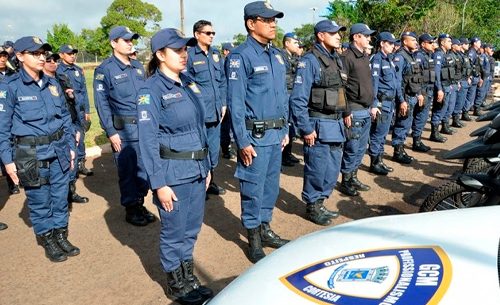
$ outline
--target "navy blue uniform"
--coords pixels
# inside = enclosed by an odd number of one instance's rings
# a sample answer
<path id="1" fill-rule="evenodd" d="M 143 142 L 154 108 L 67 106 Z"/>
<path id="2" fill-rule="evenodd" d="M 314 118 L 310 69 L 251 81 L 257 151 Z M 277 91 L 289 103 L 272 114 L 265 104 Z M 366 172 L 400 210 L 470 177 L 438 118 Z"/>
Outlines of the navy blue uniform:
<path id="1" fill-rule="evenodd" d="M 381 112 L 379 121 L 372 124 L 370 135 L 370 143 L 368 153 L 371 156 L 376 156 L 383 154 L 385 141 L 387 135 L 389 131 L 395 107 L 396 96 L 399 101 L 403 100 L 401 84 L 396 74 L 396 70 L 393 61 L 393 54 L 385 55 L 381 50 L 372 57 L 371 62 L 374 98 L 371 108 L 378 108 Z"/>
<path id="2" fill-rule="evenodd" d="M 480 55 L 477 50 L 472 47 L 468 51 L 467 55 L 472 65 L 474 70 L 472 80 L 469 88 L 466 95 L 466 100 L 463 108 L 464 112 L 468 112 L 473 105 L 478 106 L 475 104 L 476 94 L 477 89 L 478 91 L 478 86 L 481 76 L 480 63 L 478 63 L 480 60 Z M 476 65 L 477 69 L 474 68 Z"/>
<path id="3" fill-rule="evenodd" d="M 307 203 L 313 203 L 319 200 L 328 198 L 332 193 L 337 181 L 340 171 L 342 156 L 342 145 L 346 139 L 344 123 L 341 112 L 337 119 L 310 116 L 309 112 L 312 108 L 308 107 L 313 84 L 319 85 L 322 77 L 320 65 L 315 55 L 311 53 L 307 53 L 300 61 L 297 66 L 292 92 L 290 98 L 290 104 L 294 120 L 297 124 L 299 130 L 302 135 L 308 135 L 316 131 L 317 138 L 313 146 L 304 145 L 303 147 L 305 164 L 304 169 L 304 176 L 302 196 L 302 200 Z M 337 64 L 340 70 L 342 67 L 342 63 L 336 53 L 332 54 L 327 51 L 320 44 L 316 43 L 314 47 L 319 50 L 324 54 L 331 57 Z"/>
<path id="4" fill-rule="evenodd" d="M 457 92 L 456 104 L 452 114 L 454 116 L 459 116 L 461 113 L 466 101 L 466 96 L 470 86 L 470 82 L 472 81 L 471 69 L 463 68 L 462 71 L 462 78 L 463 79 L 459 80 L 460 84 L 460 88 Z M 466 64 L 469 60 L 468 56 L 462 52 L 456 52 L 457 56 L 462 63 L 462 67 L 467 67 L 471 63 Z"/>
<path id="5" fill-rule="evenodd" d="M 445 57 L 447 56 L 442 49 L 437 49 L 434 53 L 433 58 L 435 62 L 436 79 L 435 88 L 435 92 L 442 90 L 444 93 L 444 97 L 441 103 L 435 103 L 433 109 L 432 108 L 431 123 L 433 125 L 439 125 L 445 119 L 445 115 L 448 109 L 448 106 L 451 102 L 451 98 L 457 96 L 452 94 L 457 89 L 456 84 L 454 84 L 449 80 L 443 80 L 441 70 L 451 64 L 446 62 L 447 58 Z"/>
<path id="6" fill-rule="evenodd" d="M 424 103 L 423 107 L 415 107 L 413 114 L 412 135 L 414 138 L 421 137 L 423 130 L 428 119 L 432 103 L 434 91 L 435 81 L 435 72 L 433 54 L 424 50 L 420 50 L 414 53 L 415 62 L 421 64 L 424 70 L 424 73 L 428 73 L 427 77 L 424 75 L 424 81 L 423 88 L 422 92 L 424 97 Z"/>
<path id="7" fill-rule="evenodd" d="M 205 121 L 207 129 L 207 133 L 210 157 L 212 169 L 216 167 L 218 163 L 219 150 L 220 146 L 220 138 L 221 126 L 220 122 L 222 117 L 222 107 L 226 106 L 227 85 L 224 68 L 224 62 L 218 50 L 209 46 L 207 55 L 198 44 L 197 46 L 188 49 L 187 73 L 193 81 L 194 80 L 202 94 L 206 112 Z"/>
<path id="8" fill-rule="evenodd" d="M 30 217 L 35 234 L 42 234 L 52 230 L 66 227 L 68 223 L 68 203 L 67 199 L 69 180 L 69 172 L 71 159 L 70 150 L 76 151 L 74 135 L 71 124 L 71 118 L 61 89 L 57 81 L 42 74 L 38 84 L 25 70 L 21 68 L 19 73 L 4 79 L 0 86 L 0 150 L 0 155 L 3 163 L 8 164 L 12 163 L 17 150 L 35 148 L 37 159 L 41 161 L 45 161 L 39 170 L 40 176 L 44 181 L 40 187 L 24 187 L 30 211 Z M 31 146 L 18 141 L 48 136 L 53 140 L 48 144 L 37 145 Z"/>
<path id="9" fill-rule="evenodd" d="M 95 70 L 93 86 L 95 106 L 100 119 L 101 126 L 105 131 L 108 137 L 118 134 L 121 140 L 121 152 L 114 151 L 115 162 L 118 168 L 118 173 L 122 206 L 134 206 L 138 199 L 147 195 L 148 188 L 147 177 L 139 151 L 137 124 L 136 118 L 137 110 L 136 94 L 145 79 L 143 66 L 137 61 L 130 59 L 130 65 L 126 65 L 113 55 L 107 59 Z"/>
<path id="10" fill-rule="evenodd" d="M 137 101 L 137 114 L 140 149 L 151 187 L 153 191 L 153 201 L 157 205 L 161 219 L 162 226 L 160 234 L 160 259 L 164 271 L 170 272 L 178 268 L 182 261 L 191 260 L 195 243 L 203 221 L 205 198 L 205 183 L 207 174 L 210 169 L 210 162 L 208 157 L 198 160 L 167 159 L 160 157 L 160 146 L 176 152 L 199 151 L 207 147 L 205 124 L 205 113 L 202 96 L 197 86 L 186 75 L 180 74 L 181 83 L 176 82 L 158 70 L 146 81 L 138 92 Z M 178 201 L 173 201 L 173 209 L 170 213 L 163 209 L 157 195 L 157 190 L 166 186 L 170 187 L 176 195 Z"/>
<path id="11" fill-rule="evenodd" d="M 480 62 L 482 70 L 482 76 L 483 82 L 482 86 L 477 89 L 476 96 L 474 103 L 474 106 L 478 107 L 481 106 L 485 99 L 487 94 L 489 91 L 491 83 L 490 80 L 490 69 L 491 71 L 490 62 L 488 56 L 483 52 L 480 56 Z"/>
<path id="12" fill-rule="evenodd" d="M 235 175 L 240 181 L 243 226 L 247 229 L 252 229 L 260 226 L 262 222 L 270 222 L 279 191 L 279 184 L 282 154 L 281 153 L 281 144 L 288 132 L 287 123 L 281 128 L 272 128 L 265 130 L 265 134 L 259 138 L 252 135 L 252 129 L 247 129 L 246 122 L 253 120 L 285 120 L 288 116 L 288 102 L 285 76 L 286 68 L 284 60 L 279 50 L 270 46 L 268 51 L 251 36 L 247 36 L 247 40 L 231 52 L 226 62 L 226 75 L 228 79 L 228 105 L 230 109 L 233 131 L 238 148 L 242 149 L 252 145 L 257 154 L 250 166 L 245 166 L 239 156 Z"/>

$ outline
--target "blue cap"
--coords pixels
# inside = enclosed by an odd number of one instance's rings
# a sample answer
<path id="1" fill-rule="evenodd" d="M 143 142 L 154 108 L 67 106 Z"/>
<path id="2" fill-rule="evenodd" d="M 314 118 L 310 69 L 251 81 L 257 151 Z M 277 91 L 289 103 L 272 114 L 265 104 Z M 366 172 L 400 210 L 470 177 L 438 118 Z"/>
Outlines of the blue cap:
<path id="1" fill-rule="evenodd" d="M 452 39 L 452 45 L 457 45 L 459 46 L 463 44 L 459 39 L 454 39 L 456 38 Z"/>
<path id="2" fill-rule="evenodd" d="M 439 35 L 438 38 L 440 40 L 448 38 L 452 39 L 452 36 L 446 33 L 443 33 Z"/>
<path id="3" fill-rule="evenodd" d="M 303 48 L 305 46 L 303 42 L 299 41 L 299 48 Z"/>
<path id="4" fill-rule="evenodd" d="M 346 30 L 346 27 L 338 25 L 335 21 L 327 19 L 325 20 L 320 21 L 315 25 L 314 29 L 314 33 L 316 34 L 320 32 L 336 33 L 337 32 Z"/>
<path id="5" fill-rule="evenodd" d="M 46 55 L 46 59 L 53 58 L 55 59 L 53 60 L 57 60 L 56 61 L 60 59 L 60 57 L 58 53 L 54 53 L 50 51 L 47 51 Z"/>
<path id="6" fill-rule="evenodd" d="M 395 46 L 401 46 L 401 41 L 399 38 L 397 41 L 396 39 Z"/>
<path id="7" fill-rule="evenodd" d="M 11 41 L 5 41 L 3 45 L 3 48 L 13 47 L 14 45 L 15 44 Z"/>
<path id="8" fill-rule="evenodd" d="M 344 48 L 349 48 L 349 45 L 351 45 L 347 42 L 343 43 L 342 43 L 341 47 Z"/>
<path id="9" fill-rule="evenodd" d="M 222 50 L 227 50 L 232 51 L 235 47 L 233 43 L 223 43 L 222 46 Z"/>
<path id="10" fill-rule="evenodd" d="M 151 48 L 153 53 L 165 47 L 170 47 L 168 48 L 176 49 L 181 48 L 187 45 L 189 46 L 193 46 L 197 45 L 197 40 L 193 37 L 189 38 L 185 38 L 184 34 L 180 31 L 176 29 L 172 28 L 166 28 L 157 32 L 151 39 Z"/>
<path id="11" fill-rule="evenodd" d="M 128 27 L 122 26 L 116 26 L 110 30 L 109 36 L 110 40 L 117 40 L 120 38 L 127 40 L 137 39 L 141 36 L 137 33 L 133 33 Z"/>
<path id="12" fill-rule="evenodd" d="M 0 47 L 0 55 L 3 54 L 4 54 L 8 55 L 9 53 L 2 47 Z"/>
<path id="13" fill-rule="evenodd" d="M 265 18 L 271 18 L 273 17 L 280 18 L 284 17 L 284 13 L 279 11 L 274 10 L 274 9 L 270 3 L 262 1 L 257 1 L 249 3 L 244 7 L 244 19 L 246 20 L 254 16 L 259 16 Z"/>
<path id="14" fill-rule="evenodd" d="M 353 25 L 352 25 L 350 29 L 350 35 L 357 34 L 359 33 L 365 35 L 372 35 L 376 33 L 376 31 L 369 28 L 368 25 L 361 23 L 357 23 Z"/>
<path id="15" fill-rule="evenodd" d="M 388 32 L 382 32 L 378 34 L 377 40 L 381 42 L 382 41 L 386 41 L 390 42 L 395 43 L 397 39 L 395 37 L 392 33 Z"/>
<path id="16" fill-rule="evenodd" d="M 296 34 L 292 33 L 287 33 L 283 36 L 286 37 L 288 37 L 296 40 L 300 40 L 300 39 Z"/>
<path id="17" fill-rule="evenodd" d="M 14 48 L 15 52 L 19 52 L 20 53 L 26 51 L 34 52 L 42 48 L 46 51 L 51 51 L 52 47 L 48 44 L 47 43 L 43 43 L 38 37 L 34 36 L 26 36 L 28 37 L 23 37 L 17 40 L 14 44 Z"/>
<path id="18" fill-rule="evenodd" d="M 493 47 L 492 44 L 488 43 L 485 43 L 483 47 L 484 48 L 492 48 Z"/>
<path id="19" fill-rule="evenodd" d="M 73 48 L 72 46 L 68 44 L 63 44 L 59 49 L 59 53 L 65 53 L 69 54 L 74 53 L 78 53 L 78 50 Z"/>
<path id="20" fill-rule="evenodd" d="M 409 36 L 414 38 L 417 39 L 418 39 L 417 35 L 413 32 L 409 31 L 404 31 L 403 33 L 402 31 L 401 38 L 405 36 Z"/>
<path id="21" fill-rule="evenodd" d="M 474 36 L 476 37 L 473 37 L 471 38 L 470 43 L 472 43 L 472 44 L 476 42 L 477 41 L 481 41 L 480 37 Z"/>
<path id="22" fill-rule="evenodd" d="M 424 42 L 433 41 L 437 38 L 436 37 L 429 35 L 431 34 L 426 33 L 424 34 L 423 34 L 418 38 L 419 42 L 420 43 Z"/>
<path id="23" fill-rule="evenodd" d="M 463 37 L 459 39 L 462 44 L 468 44 L 471 42 L 466 38 Z"/>

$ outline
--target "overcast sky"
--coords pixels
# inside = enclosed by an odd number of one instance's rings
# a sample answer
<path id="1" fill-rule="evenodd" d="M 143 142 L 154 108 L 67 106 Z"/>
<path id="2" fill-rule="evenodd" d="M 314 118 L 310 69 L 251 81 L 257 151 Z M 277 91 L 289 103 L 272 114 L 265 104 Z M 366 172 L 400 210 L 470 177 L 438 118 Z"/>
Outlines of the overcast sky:
<path id="1" fill-rule="evenodd" d="M 12 1 L 0 0 L 8 2 L 3 11 L 0 20 L 0 42 L 7 40 L 15 40 L 24 36 L 39 36 L 45 43 L 47 30 L 52 30 L 52 24 L 66 23 L 73 32 L 80 33 L 83 28 L 96 29 L 100 24 L 101 18 L 106 14 L 106 10 L 113 0 L 72 0 L 68 1 L 56 0 L 16 0 Z M 185 24 L 185 31 L 187 35 L 192 35 L 192 26 L 196 21 L 203 19 L 211 21 L 217 34 L 213 43 L 219 44 L 226 41 L 231 41 L 233 36 L 238 33 L 245 33 L 243 18 L 243 8 L 251 0 L 184 0 Z M 313 14 L 315 23 L 324 18 L 319 17 L 328 5 L 328 0 L 270 0 L 275 9 L 284 12 L 285 16 L 279 20 L 279 26 L 288 32 L 304 24 L 313 22 Z M 163 20 L 160 24 L 162 28 L 172 27 L 181 29 L 180 16 L 180 0 L 142 0 L 156 6 L 162 13 Z M 312 10 L 313 6 L 317 10 Z"/>

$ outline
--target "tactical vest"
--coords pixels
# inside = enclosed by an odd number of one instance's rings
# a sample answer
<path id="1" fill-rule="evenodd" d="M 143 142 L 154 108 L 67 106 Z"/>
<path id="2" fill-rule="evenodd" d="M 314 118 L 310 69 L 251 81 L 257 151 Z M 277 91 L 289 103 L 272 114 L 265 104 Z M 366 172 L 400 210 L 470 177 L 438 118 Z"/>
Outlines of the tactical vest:
<path id="1" fill-rule="evenodd" d="M 317 59 L 321 68 L 321 79 L 319 84 L 313 84 L 312 87 L 308 106 L 313 110 L 328 114 L 339 112 L 343 112 L 347 107 L 347 102 L 344 89 L 347 77 L 343 72 L 342 74 L 340 59 L 336 58 L 337 62 L 314 47 L 311 52 Z"/>
<path id="2" fill-rule="evenodd" d="M 423 74 L 424 84 L 428 85 L 429 84 L 434 84 L 436 79 L 435 68 L 435 64 L 434 59 L 431 58 L 426 52 L 422 52 L 425 57 L 427 61 L 427 67 L 423 66 Z"/>
<path id="3" fill-rule="evenodd" d="M 462 70 L 462 75 L 464 80 L 466 80 L 468 77 L 473 76 L 472 71 L 473 73 L 472 65 L 470 61 L 470 58 L 465 53 L 461 53 L 463 61 Z"/>
<path id="4" fill-rule="evenodd" d="M 441 67 L 441 81 L 444 86 L 449 85 L 454 82 L 455 82 L 455 60 L 451 54 L 450 50 L 446 55 L 442 49 L 440 49 L 444 56 L 443 61 Z"/>
<path id="5" fill-rule="evenodd" d="M 490 75 L 494 75 L 495 63 L 496 61 L 494 57 L 488 55 L 488 57 L 490 64 Z"/>
<path id="6" fill-rule="evenodd" d="M 410 65 L 410 69 L 407 73 L 403 75 L 404 88 L 405 94 L 412 96 L 418 94 L 421 90 L 424 83 L 424 79 L 422 66 L 419 63 L 415 62 L 413 58 L 402 49 L 397 52 L 401 54 Z"/>
<path id="7" fill-rule="evenodd" d="M 476 59 L 470 64 L 472 64 L 473 74 L 474 77 L 480 77 L 481 75 L 481 66 L 479 56 L 481 55 L 474 49 L 468 52 L 475 52 L 476 54 Z"/>
<path id="8" fill-rule="evenodd" d="M 463 74 L 463 64 L 459 54 L 456 52 L 452 52 L 454 53 L 455 61 L 455 80 L 458 81 L 462 80 Z"/>
<path id="9" fill-rule="evenodd" d="M 290 93 L 293 88 L 293 86 L 294 78 L 298 61 L 298 58 L 295 56 L 290 56 L 287 51 L 284 48 L 281 52 L 283 56 L 287 60 L 288 64 L 286 70 L 286 79 L 287 89 Z"/>

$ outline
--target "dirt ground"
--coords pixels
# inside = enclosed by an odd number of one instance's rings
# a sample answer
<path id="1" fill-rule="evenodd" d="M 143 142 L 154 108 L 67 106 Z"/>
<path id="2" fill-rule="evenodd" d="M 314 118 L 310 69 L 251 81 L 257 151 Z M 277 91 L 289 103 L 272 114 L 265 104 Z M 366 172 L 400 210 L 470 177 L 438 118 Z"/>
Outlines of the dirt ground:
<path id="1" fill-rule="evenodd" d="M 78 193 L 91 199 L 88 204 L 73 204 L 70 214 L 69 239 L 81 249 L 81 254 L 61 263 L 52 263 L 45 257 L 43 248 L 37 245 L 29 218 L 29 213 L 24 193 L 9 196 L 5 178 L 0 176 L 0 221 L 7 223 L 10 228 L 0 232 L 0 304 L 176 304 L 166 298 L 164 290 L 166 278 L 160 267 L 158 242 L 160 226 L 159 220 L 145 227 L 134 227 L 124 221 L 125 211 L 120 205 L 116 169 L 111 154 L 106 154 L 100 157 L 87 159 L 87 167 L 94 169 L 94 176 L 79 179 L 77 183 Z M 423 200 L 435 187 L 443 183 L 462 168 L 459 160 L 446 161 L 442 159 L 443 153 L 469 140 L 469 133 L 488 122 L 470 122 L 467 127 L 461 129 L 444 144 L 429 142 L 429 124 L 423 133 L 424 142 L 433 148 L 429 153 L 417 153 L 408 148 L 408 153 L 417 159 L 410 165 L 401 165 L 390 160 L 393 152 L 389 142 L 386 147 L 385 162 L 396 170 L 387 176 L 377 176 L 368 172 L 369 156 L 365 156 L 358 175 L 361 180 L 371 186 L 371 191 L 362 193 L 358 198 L 345 196 L 336 191 L 325 203 L 327 207 L 339 210 L 341 215 L 334 225 L 368 217 L 413 213 L 417 212 Z M 252 265 L 245 255 L 246 243 L 246 233 L 240 222 L 240 204 L 237 180 L 233 177 L 236 161 L 221 159 L 217 170 L 216 183 L 227 189 L 228 193 L 220 197 L 212 196 L 206 203 L 204 223 L 195 248 L 196 271 L 201 281 L 217 293 Z M 323 228 L 304 219 L 305 207 L 301 199 L 303 164 L 283 168 L 280 193 L 275 209 L 272 227 L 281 236 L 292 240 Z M 302 157 L 302 144 L 297 140 L 293 149 L 295 156 Z M 149 194 L 145 205 L 157 215 Z M 407 146 L 413 142 L 408 138 Z M 268 254 L 273 249 L 265 249 Z"/>

